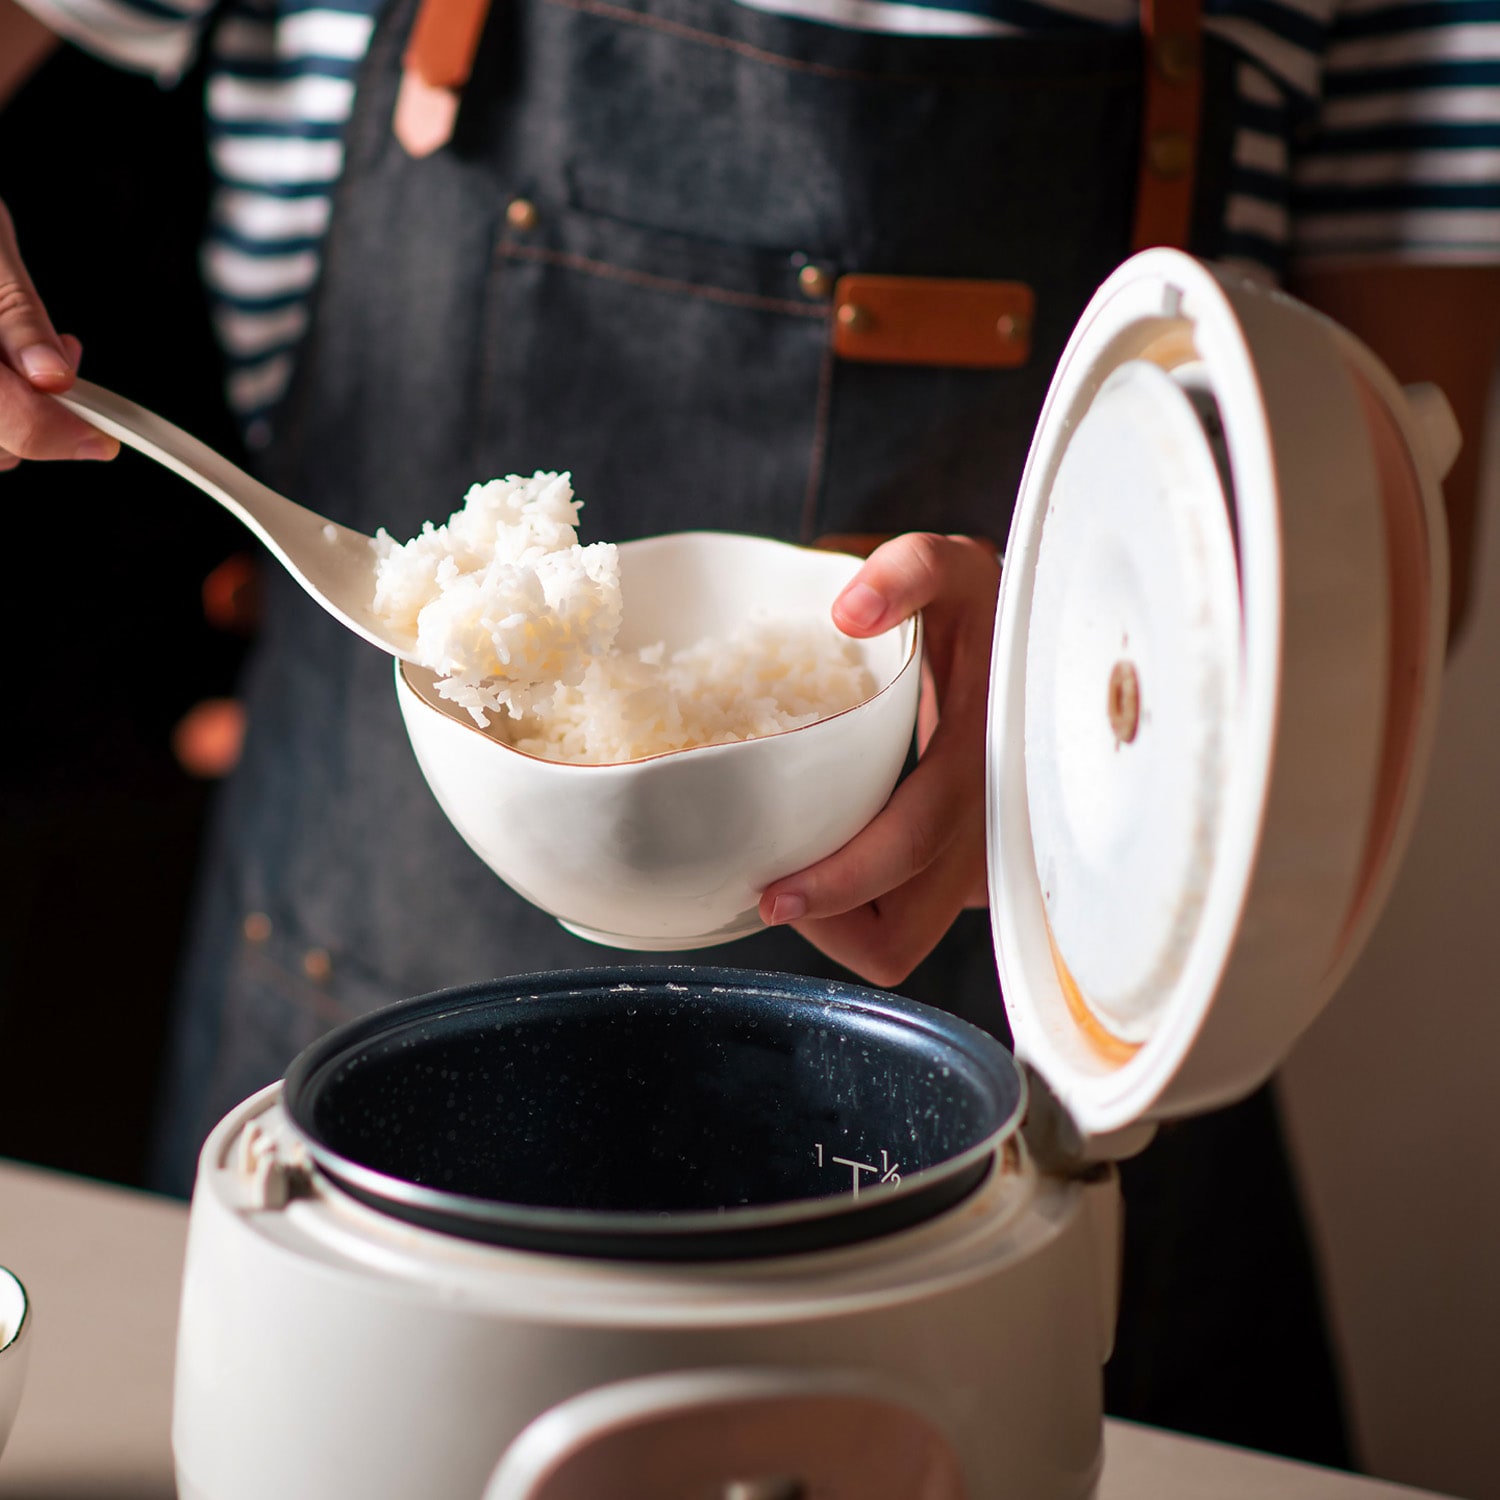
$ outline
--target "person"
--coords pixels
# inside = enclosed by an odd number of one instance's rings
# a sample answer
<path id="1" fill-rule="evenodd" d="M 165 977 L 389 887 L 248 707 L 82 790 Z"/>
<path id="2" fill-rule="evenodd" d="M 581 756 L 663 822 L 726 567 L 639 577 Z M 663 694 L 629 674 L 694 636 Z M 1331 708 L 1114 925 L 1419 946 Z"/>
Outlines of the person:
<path id="1" fill-rule="evenodd" d="M 919 758 L 884 812 L 840 852 L 766 890 L 764 935 L 683 959 L 860 977 L 1005 1030 L 984 912 L 983 743 L 989 637 L 1009 507 L 1052 366 L 1087 297 L 1132 247 L 1142 202 L 1192 183 L 1184 240 L 1195 251 L 1283 274 L 1412 377 L 1438 379 L 1473 433 L 1500 326 L 1492 66 L 1474 61 L 1490 34 L 1444 0 L 1222 0 L 1200 32 L 1192 0 L 815 0 L 506 0 L 460 13 L 456 31 L 482 38 L 452 77 L 423 71 L 415 0 L 229 1 L 212 17 L 194 0 L 0 0 L 0 87 L 26 76 L 59 33 L 170 82 L 207 34 L 210 147 L 221 185 L 203 251 L 234 403 L 267 482 L 347 524 L 405 535 L 450 511 L 472 479 L 544 467 L 572 470 L 589 539 L 619 540 L 703 523 L 795 539 L 887 536 L 835 607 L 836 623 L 859 636 L 923 608 L 930 652 Z M 396 998 L 472 979 L 609 960 L 497 885 L 436 810 L 404 743 L 383 658 L 324 616 L 272 569 L 262 632 L 245 687 L 249 732 L 211 836 L 172 1058 L 159 1181 L 182 1192 L 206 1129 L 329 1025 Z M 1112 1411 L 1337 1463 L 1347 1457 L 1316 1283 L 1265 1093 L 1208 1121 L 1175 1127 L 1127 1171 L 1126 1307 L 1109 1379 Z M 0 450 L 24 459 L 107 458 L 113 447 L 44 398 L 72 382 L 79 344 L 51 328 L 6 220 L 0 244 Z M 908 362 L 840 355 L 849 276 L 894 276 L 920 309 L 936 284 L 981 283 L 1008 302 L 1001 355 Z M 1448 488 L 1460 552 L 1471 525 L 1473 461 Z"/>

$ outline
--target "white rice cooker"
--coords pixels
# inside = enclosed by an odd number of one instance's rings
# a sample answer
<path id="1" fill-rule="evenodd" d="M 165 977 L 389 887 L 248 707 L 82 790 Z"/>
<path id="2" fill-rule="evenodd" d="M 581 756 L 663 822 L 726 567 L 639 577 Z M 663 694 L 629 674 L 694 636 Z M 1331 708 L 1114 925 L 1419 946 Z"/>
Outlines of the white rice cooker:
<path id="1" fill-rule="evenodd" d="M 781 975 L 671 966 L 537 976 L 409 1001 L 332 1033 L 219 1125 L 203 1149 L 193 1204 L 179 1338 L 173 1441 L 184 1500 L 626 1500 L 1074 1500 L 1094 1493 L 1102 1458 L 1102 1378 L 1116 1312 L 1119 1195 L 1110 1161 L 1141 1147 L 1157 1122 L 1236 1100 L 1268 1077 L 1353 963 L 1389 889 L 1414 815 L 1433 728 L 1445 642 L 1448 579 L 1439 480 L 1458 447 L 1451 412 L 1435 390 L 1402 391 L 1362 345 L 1288 296 L 1171 251 L 1150 251 L 1123 265 L 1088 306 L 1060 362 L 1037 430 L 1010 533 L 993 651 L 988 788 L 990 911 L 1016 1056 L 952 1017 L 872 991 Z"/>

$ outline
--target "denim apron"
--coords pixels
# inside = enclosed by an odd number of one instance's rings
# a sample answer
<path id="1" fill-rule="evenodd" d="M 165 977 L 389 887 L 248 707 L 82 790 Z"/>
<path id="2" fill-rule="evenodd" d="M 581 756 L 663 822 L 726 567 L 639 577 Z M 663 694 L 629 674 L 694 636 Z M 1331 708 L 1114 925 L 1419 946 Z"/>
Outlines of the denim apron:
<path id="1" fill-rule="evenodd" d="M 1138 37 L 1085 31 L 1006 38 L 916 38 L 856 32 L 759 12 L 728 0 L 497 0 L 448 147 L 421 161 L 406 155 L 390 129 L 412 0 L 394 0 L 365 65 L 311 330 L 264 465 L 277 488 L 351 526 L 406 536 L 455 509 L 473 480 L 549 467 L 572 470 L 586 542 L 710 526 L 807 542 L 825 533 L 962 532 L 1003 540 L 1030 437 L 1055 361 L 1088 296 L 1129 251 L 1142 83 Z M 186 1190 L 197 1145 L 213 1122 L 333 1023 L 400 997 L 497 975 L 615 961 L 514 896 L 461 842 L 423 783 L 399 722 L 388 659 L 333 622 L 272 568 L 265 626 L 246 686 L 249 726 L 242 765 L 222 798 L 186 971 L 158 1166 L 161 1185 Z M 1295 1232 L 1289 1270 L 1244 1223 L 1228 1283 L 1279 1276 L 1275 1317 L 1240 1295 L 1228 1322 L 1174 1308 L 1174 1242 L 1195 1259 L 1224 1251 L 1183 1238 L 1206 1181 L 1224 1176 L 1223 1141 L 1203 1155 L 1190 1128 L 1147 1156 L 1160 1162 L 1140 1284 L 1160 1287 L 1135 1335 L 1128 1308 L 1115 1366 L 1116 1409 L 1170 1423 L 1172 1383 L 1201 1400 L 1203 1361 L 1251 1373 L 1273 1358 L 1290 1408 L 1329 1411 L 1332 1389 L 1308 1265 Z M 846 272 L 1024 281 L 1036 294 L 1029 361 L 1009 370 L 940 369 L 846 362 L 831 355 L 829 281 Z M 901 990 L 1005 1034 L 986 913 L 968 912 Z M 681 958 L 847 977 L 788 929 Z M 1229 154 L 1212 101 L 1226 92 L 1228 60 L 1211 47 L 1198 222 L 1221 223 L 1223 189 L 1212 168 Z M 1250 1143 L 1296 1216 L 1264 1099 L 1249 1114 Z M 1280 1432 L 1214 1428 L 1199 1430 L 1296 1449 Z M 1265 1351 L 1235 1343 L 1277 1325 Z"/>

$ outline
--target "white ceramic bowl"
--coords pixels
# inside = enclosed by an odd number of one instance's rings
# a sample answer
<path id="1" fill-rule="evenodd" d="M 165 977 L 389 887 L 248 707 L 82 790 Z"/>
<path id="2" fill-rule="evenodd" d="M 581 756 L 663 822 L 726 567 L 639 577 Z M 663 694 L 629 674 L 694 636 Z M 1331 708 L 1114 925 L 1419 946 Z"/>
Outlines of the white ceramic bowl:
<path id="1" fill-rule="evenodd" d="M 0 1267 L 0 1451 L 4 1448 L 17 1414 L 25 1381 L 31 1322 L 27 1295 L 21 1281 L 8 1271 Z"/>
<path id="2" fill-rule="evenodd" d="M 613 946 L 663 951 L 725 942 L 758 930 L 757 899 L 767 885 L 836 851 L 875 816 L 896 784 L 912 738 L 920 680 L 920 619 L 916 619 L 860 646 L 879 688 L 873 697 L 853 709 L 799 729 L 739 743 L 680 751 L 628 763 L 580 765 L 546 761 L 519 752 L 476 728 L 466 711 L 437 697 L 430 672 L 397 663 L 396 682 L 401 711 L 420 767 L 446 815 L 483 861 L 516 891 L 582 936 Z M 826 610 L 861 564 L 858 558 L 731 533 L 679 533 L 620 545 L 625 612 L 618 644 L 627 650 L 664 640 L 669 653 L 711 635 L 726 635 L 761 610 Z"/>

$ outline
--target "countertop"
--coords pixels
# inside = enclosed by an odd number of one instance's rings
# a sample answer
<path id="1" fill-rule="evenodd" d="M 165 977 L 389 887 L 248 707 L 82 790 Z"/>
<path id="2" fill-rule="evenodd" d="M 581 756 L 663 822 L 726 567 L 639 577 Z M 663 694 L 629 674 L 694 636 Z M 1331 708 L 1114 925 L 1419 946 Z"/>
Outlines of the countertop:
<path id="1" fill-rule="evenodd" d="M 187 1215 L 180 1203 L 22 1165 L 0 1161 L 0 1259 L 29 1287 L 34 1315 L 29 1377 L 16 1426 L 0 1461 L 0 1500 L 166 1500 L 175 1495 L 169 1439 L 174 1338 Z M 1106 1429 L 1106 1463 L 1098 1500 L 1327 1500 L 1419 1500 L 1423 1492 L 1285 1461 L 1111 1420 Z"/>

